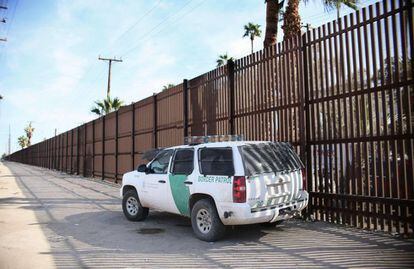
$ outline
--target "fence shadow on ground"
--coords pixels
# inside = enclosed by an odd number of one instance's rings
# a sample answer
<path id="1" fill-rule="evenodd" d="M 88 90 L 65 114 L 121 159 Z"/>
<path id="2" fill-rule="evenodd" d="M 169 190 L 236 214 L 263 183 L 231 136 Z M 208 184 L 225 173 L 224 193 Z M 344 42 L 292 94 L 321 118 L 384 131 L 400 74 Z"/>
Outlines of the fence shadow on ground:
<path id="1" fill-rule="evenodd" d="M 113 196 L 118 190 L 112 187 L 76 177 L 59 178 L 57 172 L 15 164 L 6 164 L 16 174 L 17 182 L 26 198 L 7 197 L 0 201 L 0 206 L 15 205 L 23 206 L 35 212 L 38 222 L 29 225 L 40 225 L 50 244 L 53 257 L 58 268 L 91 267 L 123 268 L 128 267 L 155 267 L 159 268 L 174 267 L 201 268 L 224 267 L 276 268 L 325 267 L 333 268 L 346 267 L 380 267 L 409 268 L 414 266 L 414 241 L 401 239 L 386 235 L 373 233 L 321 222 L 305 222 L 297 220 L 290 221 L 271 229 L 255 225 L 243 226 L 229 229 L 229 234 L 222 241 L 214 243 L 202 242 L 193 236 L 189 219 L 160 212 L 151 212 L 146 221 L 137 223 L 127 221 L 123 216 L 119 205 L 121 200 Z M 152 234 L 138 233 L 144 229 L 157 229 L 158 233 Z M 90 187 L 85 189 L 80 186 Z"/>

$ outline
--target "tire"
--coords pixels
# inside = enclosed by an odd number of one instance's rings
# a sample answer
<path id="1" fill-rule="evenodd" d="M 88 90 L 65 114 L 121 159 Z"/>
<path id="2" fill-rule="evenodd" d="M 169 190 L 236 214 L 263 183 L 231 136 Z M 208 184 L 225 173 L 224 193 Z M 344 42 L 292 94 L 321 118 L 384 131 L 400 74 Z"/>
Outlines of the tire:
<path id="1" fill-rule="evenodd" d="M 129 190 L 124 194 L 122 204 L 123 211 L 126 218 L 131 221 L 141 221 L 145 219 L 148 216 L 149 210 L 148 208 L 142 207 L 137 194 L 135 190 Z"/>
<path id="2" fill-rule="evenodd" d="M 261 226 L 270 228 L 278 226 L 284 222 L 284 220 L 280 220 L 275 222 L 269 222 L 259 224 L 261 225 Z"/>
<path id="3" fill-rule="evenodd" d="M 191 222 L 193 230 L 197 238 L 203 241 L 212 242 L 216 241 L 220 239 L 224 236 L 226 231 L 226 227 L 221 221 L 218 215 L 214 202 L 209 199 L 201 199 L 195 203 L 191 211 Z"/>

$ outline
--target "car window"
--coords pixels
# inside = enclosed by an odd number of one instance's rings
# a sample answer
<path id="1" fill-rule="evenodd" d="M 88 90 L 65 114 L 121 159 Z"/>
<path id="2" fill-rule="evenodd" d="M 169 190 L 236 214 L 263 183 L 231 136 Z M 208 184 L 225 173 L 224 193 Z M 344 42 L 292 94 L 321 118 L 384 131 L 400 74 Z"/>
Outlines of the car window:
<path id="1" fill-rule="evenodd" d="M 160 152 L 150 164 L 149 169 L 149 173 L 156 174 L 166 174 L 168 170 L 169 161 L 170 161 L 173 151 L 174 150 L 164 150 Z"/>
<path id="2" fill-rule="evenodd" d="M 206 175 L 225 175 L 229 176 L 234 175 L 234 170 L 233 159 L 232 148 L 203 148 L 199 150 L 199 159 L 200 169 L 201 174 Z"/>
<path id="3" fill-rule="evenodd" d="M 303 165 L 300 159 L 288 143 L 280 142 L 266 142 L 264 143 L 252 144 L 244 145 L 239 147 L 243 161 L 246 175 L 253 175 L 267 173 L 286 171 L 292 171 L 303 168 Z"/>
<path id="4" fill-rule="evenodd" d="M 194 150 L 192 149 L 180 149 L 176 151 L 173 162 L 172 169 L 172 173 L 177 174 L 181 174 L 188 175 L 192 173 L 194 166 Z"/>

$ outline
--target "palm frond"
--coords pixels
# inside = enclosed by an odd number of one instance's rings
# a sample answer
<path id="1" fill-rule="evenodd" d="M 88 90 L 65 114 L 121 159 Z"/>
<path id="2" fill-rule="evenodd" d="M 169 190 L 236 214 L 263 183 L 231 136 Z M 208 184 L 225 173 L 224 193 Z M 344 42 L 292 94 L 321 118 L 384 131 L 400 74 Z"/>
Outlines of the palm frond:
<path id="1" fill-rule="evenodd" d="M 99 108 L 95 107 L 91 109 L 91 112 L 100 116 L 102 115 L 102 112 Z"/>

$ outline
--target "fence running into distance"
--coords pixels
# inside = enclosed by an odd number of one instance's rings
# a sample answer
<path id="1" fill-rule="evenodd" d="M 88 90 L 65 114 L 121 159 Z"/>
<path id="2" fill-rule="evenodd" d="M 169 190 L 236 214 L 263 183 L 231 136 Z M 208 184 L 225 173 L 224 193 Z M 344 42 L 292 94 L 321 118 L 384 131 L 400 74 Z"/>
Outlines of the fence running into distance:
<path id="1" fill-rule="evenodd" d="M 152 148 L 171 146 L 181 144 L 184 136 L 214 134 L 244 134 L 247 140 L 291 141 L 307 165 L 307 188 L 311 195 L 309 210 L 317 219 L 364 228 L 409 234 L 413 233 L 414 214 L 413 157 L 413 69 L 413 2 L 400 0 L 380 2 L 315 29 L 308 30 L 305 34 L 242 58 L 162 92 L 54 137 L 12 154 L 10 160 L 88 176 L 119 181 L 123 173 L 135 169 L 141 162 L 142 153 Z"/>

